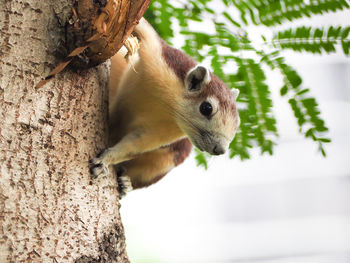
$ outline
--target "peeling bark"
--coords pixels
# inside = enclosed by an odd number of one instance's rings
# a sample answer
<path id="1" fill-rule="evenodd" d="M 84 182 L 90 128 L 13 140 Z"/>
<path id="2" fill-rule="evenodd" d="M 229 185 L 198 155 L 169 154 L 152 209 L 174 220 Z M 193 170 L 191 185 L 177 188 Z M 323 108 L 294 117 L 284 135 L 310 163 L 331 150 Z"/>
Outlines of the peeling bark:
<path id="1" fill-rule="evenodd" d="M 88 167 L 88 160 L 107 146 L 107 114 L 108 92 L 107 87 L 109 71 L 108 63 L 78 73 L 65 72 L 39 89 L 35 89 L 35 85 L 59 63 L 55 55 L 65 41 L 65 23 L 71 15 L 72 1 L 0 0 L 0 239 L 0 262 L 128 262 L 125 247 L 125 240 L 119 212 L 119 205 L 116 178 L 114 174 L 91 182 Z"/>
<path id="2" fill-rule="evenodd" d="M 119 50 L 138 22 L 148 7 L 150 0 L 125 0 L 121 1 L 115 0 L 76 0 L 73 13 L 69 20 L 71 22 L 67 24 L 67 44 L 69 53 L 77 48 L 86 46 L 87 47 L 79 56 L 75 56 L 72 62 L 76 68 L 88 68 L 99 64 L 105 61 L 114 55 Z M 100 8 L 95 8 L 97 6 Z"/>

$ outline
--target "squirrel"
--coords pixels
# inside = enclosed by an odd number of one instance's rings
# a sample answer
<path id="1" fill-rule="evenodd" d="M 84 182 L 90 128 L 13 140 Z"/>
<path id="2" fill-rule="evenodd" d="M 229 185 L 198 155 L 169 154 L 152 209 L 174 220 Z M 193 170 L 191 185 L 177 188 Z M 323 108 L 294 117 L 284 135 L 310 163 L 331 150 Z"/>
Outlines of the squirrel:
<path id="1" fill-rule="evenodd" d="M 126 59 L 121 50 L 111 58 L 111 68 L 109 92 L 110 136 L 109 143 L 110 147 L 90 161 L 91 165 L 90 171 L 93 178 L 108 174 L 108 165 L 115 165 L 117 169 L 117 174 L 120 196 L 124 196 L 130 190 L 148 186 L 160 180 L 173 168 L 182 163 L 191 152 L 192 144 L 200 150 L 205 151 L 212 155 L 224 154 L 235 134 L 240 122 L 236 105 L 237 89 L 230 90 L 221 80 L 204 66 L 200 65 L 182 51 L 171 47 L 163 40 L 143 17 L 133 31 L 135 37 L 131 38 L 131 47 L 124 44 L 129 52 Z"/>

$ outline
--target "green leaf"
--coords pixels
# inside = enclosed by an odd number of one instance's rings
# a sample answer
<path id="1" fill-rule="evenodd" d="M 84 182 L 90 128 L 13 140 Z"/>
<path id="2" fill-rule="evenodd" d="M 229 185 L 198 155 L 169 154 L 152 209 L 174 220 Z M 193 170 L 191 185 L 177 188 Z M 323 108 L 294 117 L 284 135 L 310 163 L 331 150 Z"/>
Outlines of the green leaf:
<path id="1" fill-rule="evenodd" d="M 282 96 L 286 95 L 288 91 L 288 88 L 285 84 L 280 90 L 280 92 L 281 96 Z"/>
<path id="2" fill-rule="evenodd" d="M 342 48 L 345 55 L 349 55 L 350 51 L 349 53 L 350 45 L 350 41 L 346 42 L 347 41 L 341 41 Z"/>
<path id="3" fill-rule="evenodd" d="M 330 143 L 331 141 L 331 139 L 327 138 L 318 138 L 319 141 L 325 143 Z"/>
<path id="4" fill-rule="evenodd" d="M 222 13 L 224 17 L 230 21 L 233 25 L 240 28 L 241 26 L 237 21 L 233 20 L 229 14 L 225 11 Z"/>
<path id="5" fill-rule="evenodd" d="M 207 158 L 205 154 L 199 150 L 197 149 L 195 149 L 195 153 L 196 153 L 195 159 L 197 160 L 197 166 L 203 166 L 206 171 L 208 167 L 207 161 Z"/>
<path id="6" fill-rule="evenodd" d="M 302 95 L 310 91 L 310 89 L 304 89 L 296 93 L 296 95 Z"/>

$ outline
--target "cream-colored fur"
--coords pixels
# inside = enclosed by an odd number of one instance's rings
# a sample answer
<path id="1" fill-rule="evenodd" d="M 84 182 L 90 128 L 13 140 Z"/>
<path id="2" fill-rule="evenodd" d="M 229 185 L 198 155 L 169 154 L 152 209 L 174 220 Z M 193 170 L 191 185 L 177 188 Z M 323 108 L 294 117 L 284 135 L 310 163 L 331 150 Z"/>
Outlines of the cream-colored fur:
<path id="1" fill-rule="evenodd" d="M 126 59 L 125 60 L 125 55 L 121 52 L 119 52 L 111 58 L 111 65 L 110 72 L 113 74 L 110 74 L 109 87 L 109 104 L 110 110 L 115 106 L 118 87 L 118 85 L 120 82 L 123 75 L 123 74 L 128 67 L 128 63 Z"/>

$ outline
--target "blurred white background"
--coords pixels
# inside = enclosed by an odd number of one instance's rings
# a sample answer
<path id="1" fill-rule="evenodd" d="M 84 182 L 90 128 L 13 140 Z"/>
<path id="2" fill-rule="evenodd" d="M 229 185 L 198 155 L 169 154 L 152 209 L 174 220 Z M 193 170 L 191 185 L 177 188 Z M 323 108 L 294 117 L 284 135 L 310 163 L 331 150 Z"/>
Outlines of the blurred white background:
<path id="1" fill-rule="evenodd" d="M 350 60 L 341 53 L 330 55 L 317 56 L 287 52 L 283 52 L 289 64 L 295 67 L 304 80 L 304 87 L 310 87 L 313 94 L 319 102 L 322 115 L 330 129 L 331 144 L 326 146 L 327 157 L 323 158 L 317 151 L 317 145 L 299 134 L 296 122 L 285 99 L 280 98 L 279 93 L 281 82 L 279 75 L 275 73 L 268 74 L 268 84 L 272 88 L 274 101 L 274 111 L 277 118 L 280 137 L 273 156 L 260 156 L 258 150 L 254 151 L 250 161 L 230 160 L 226 157 L 216 157 L 211 159 L 208 171 L 197 167 L 194 158 L 188 158 L 184 164 L 175 169 L 158 183 L 146 189 L 131 192 L 121 201 L 122 205 L 121 212 L 126 234 L 128 254 L 132 263 L 157 263 L 208 262 L 219 263 L 223 262 L 266 263 L 346 263 L 350 262 Z M 329 25 L 349 25 L 350 11 L 314 17 L 311 22 L 316 26 Z M 299 25 L 311 23 L 307 20 L 296 23 Z"/>

